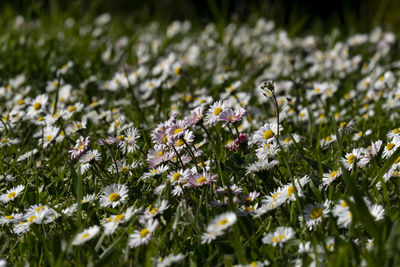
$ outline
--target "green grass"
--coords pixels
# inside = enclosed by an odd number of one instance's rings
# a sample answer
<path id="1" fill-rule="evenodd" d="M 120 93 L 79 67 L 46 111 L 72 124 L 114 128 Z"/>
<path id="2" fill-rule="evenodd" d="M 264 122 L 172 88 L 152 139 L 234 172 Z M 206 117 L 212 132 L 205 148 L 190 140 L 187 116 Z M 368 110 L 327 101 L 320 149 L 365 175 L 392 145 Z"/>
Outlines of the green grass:
<path id="1" fill-rule="evenodd" d="M 6 9 L 0 20 L 0 48 L 3 56 L 0 65 L 0 110 L 2 115 L 0 157 L 0 194 L 7 198 L 0 208 L 0 223 L 13 213 L 22 216 L 18 221 L 0 226 L 0 257 L 13 266 L 33 265 L 38 266 L 150 266 L 171 254 L 185 256 L 176 264 L 186 266 L 225 266 L 256 263 L 262 265 L 266 259 L 273 266 L 293 265 L 295 261 L 306 266 L 313 262 L 329 266 L 355 266 L 364 265 L 399 266 L 400 238 L 399 217 L 399 179 L 396 174 L 385 182 L 383 178 L 397 162 L 400 152 L 396 144 L 393 155 L 386 158 L 382 155 L 391 139 L 385 135 L 398 127 L 398 63 L 398 42 L 384 44 L 389 48 L 387 54 L 378 54 L 384 51 L 378 44 L 369 41 L 359 46 L 349 46 L 348 36 L 316 35 L 315 46 L 285 36 L 284 29 L 257 29 L 256 23 L 224 25 L 222 21 L 214 28 L 193 24 L 189 31 L 167 36 L 167 26 L 130 24 L 122 18 L 113 17 L 110 23 L 96 27 L 91 15 L 80 17 L 69 29 L 64 24 L 68 13 L 48 18 L 39 11 L 37 19 L 26 19 L 19 27 L 15 26 L 15 13 Z M 180 154 L 160 164 L 169 167 L 169 171 L 146 178 L 146 173 L 153 172 L 147 158 L 157 146 L 152 133 L 159 123 L 166 122 L 174 111 L 178 120 L 186 118 L 194 107 L 203 105 L 205 114 L 214 102 L 226 98 L 231 109 L 245 108 L 247 112 L 238 122 L 207 124 L 207 116 L 183 132 L 192 132 L 195 138 L 179 142 L 169 135 L 163 153 Z M 184 187 L 182 195 L 173 195 L 176 184 L 166 176 L 180 170 L 203 170 L 207 164 L 210 175 L 217 175 L 216 181 L 197 187 Z M 80 136 L 91 137 L 91 150 L 97 149 L 102 158 L 86 164 L 91 167 L 84 173 L 78 159 L 71 160 L 71 150 Z M 104 207 L 99 202 L 105 188 L 113 183 L 124 184 L 129 191 L 120 205 Z M 101 144 L 98 140 L 120 136 L 118 144 L 127 143 L 124 128 L 136 127 L 140 137 L 133 142 L 138 148 L 131 153 L 126 153 L 116 144 Z M 215 217 L 228 212 L 236 214 L 234 222 L 218 221 L 215 227 L 229 226 L 208 243 L 202 242 L 202 236 Z M 137 211 L 130 219 L 119 225 L 113 234 L 106 235 L 103 227 L 107 218 L 126 212 L 130 206 Z M 261 240 L 281 226 L 291 227 L 295 233 L 286 241 L 267 244 Z M 366 148 L 378 139 L 383 141 L 380 151 L 372 157 L 365 149 L 363 155 L 342 161 L 346 154 L 357 148 Z M 45 126 L 39 123 L 42 117 L 59 114 L 63 111 L 73 116 L 64 116 L 49 124 L 57 128 L 56 134 L 45 134 Z M 80 232 L 94 225 L 100 226 L 100 231 L 83 244 L 74 246 L 73 241 Z M 342 226 L 333 210 L 341 206 L 341 200 L 346 201 L 352 223 Z M 261 212 L 267 196 L 275 198 L 280 189 L 291 193 L 281 202 L 277 198 L 273 209 Z M 257 87 L 266 79 L 274 79 L 276 87 L 271 97 L 264 97 Z M 267 140 L 264 125 L 278 120 L 284 129 Z M 263 147 L 267 142 L 280 148 L 263 159 L 258 159 L 256 150 Z M 136 232 L 151 237 L 148 243 L 130 247 L 130 236 Z M 341 170 L 341 174 L 326 189 L 322 188 L 323 178 L 330 170 Z M 270 168 L 248 171 L 249 164 L 276 160 L 280 163 Z M 322 204 L 328 201 L 325 213 L 303 213 L 309 204 Z M 147 69 L 146 74 L 124 85 L 124 74 L 128 75 L 142 67 Z M 229 151 L 227 141 L 236 139 L 241 132 L 249 139 L 241 143 L 235 151 Z M 159 226 L 151 233 L 140 232 L 153 214 Z M 386 77 L 384 88 L 377 90 L 374 85 L 386 71 L 392 71 L 394 82 Z M 41 94 L 48 96 L 48 100 L 35 115 L 34 99 Z M 378 220 L 368 212 L 374 203 L 384 210 L 384 215 Z M 115 91 L 104 90 L 105 83 L 115 81 L 115 73 L 120 74 Z M 172 57 L 170 64 L 164 62 L 165 73 L 154 73 L 160 61 Z M 310 229 L 305 223 L 312 214 L 322 220 Z M 86 128 L 68 131 L 75 123 L 87 118 Z M 46 212 L 28 213 L 32 205 L 46 205 Z M 319 143 L 330 134 L 337 140 L 325 148 Z M 22 184 L 24 188 L 14 199 L 8 190 Z M 358 88 L 359 81 L 369 76 L 372 80 L 366 89 Z M 23 160 L 18 160 L 22 154 L 37 148 L 37 153 Z M 29 225 L 23 233 L 14 232 L 21 221 Z M 58 71 L 70 60 L 74 65 L 61 75 Z M 214 82 L 217 74 L 230 74 L 222 83 Z M 111 171 L 121 162 L 126 164 L 128 170 Z M 87 194 L 94 194 L 94 199 L 88 203 L 80 203 Z M 19 75 L 24 75 L 24 82 L 16 85 L 12 80 Z M 309 177 L 303 186 L 295 186 L 301 177 Z M 319 87 L 325 96 L 308 94 Z M 162 211 L 159 206 L 162 200 L 168 201 L 168 208 Z M 152 89 L 140 89 L 149 81 L 156 86 Z M 282 81 L 291 81 L 292 85 L 284 91 Z M 351 140 L 360 130 L 365 134 L 358 140 Z M 341 123 L 353 124 L 346 134 Z M 45 87 L 56 81 L 55 89 L 49 92 Z M 310 242 L 306 252 L 298 251 L 306 242 Z M 352 60 L 357 54 L 361 57 L 359 65 Z M 193 145 L 206 139 L 201 149 Z M 354 166 L 349 171 L 344 165 L 346 161 Z M 251 200 L 250 192 L 256 192 L 260 195 Z M 70 85 L 70 94 L 66 95 L 65 83 Z M 372 66 L 368 71 L 363 70 L 363 63 Z M 65 210 L 75 204 L 76 208 L 69 213 Z M 12 181 L 6 180 L 7 174 L 16 178 Z M 356 165 L 367 159 L 368 163 L 363 166 Z M 181 185 L 190 184 L 186 176 Z M 232 90 L 236 80 L 242 83 Z M 288 29 L 294 36 L 298 29 Z M 349 68 L 340 70 L 341 63 Z M 294 142 L 286 146 L 287 138 Z M 323 89 L 324 83 L 333 83 Z M 373 246 L 367 244 L 372 238 Z"/>

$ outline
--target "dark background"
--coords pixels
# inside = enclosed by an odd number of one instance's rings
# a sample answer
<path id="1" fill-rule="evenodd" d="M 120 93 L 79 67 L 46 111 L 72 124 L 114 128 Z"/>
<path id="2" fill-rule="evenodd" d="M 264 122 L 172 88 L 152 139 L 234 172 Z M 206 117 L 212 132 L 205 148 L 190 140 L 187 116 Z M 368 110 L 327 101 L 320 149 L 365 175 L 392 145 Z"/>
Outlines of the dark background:
<path id="1" fill-rule="evenodd" d="M 187 19 L 199 24 L 205 24 L 211 21 L 223 24 L 232 21 L 250 21 L 260 17 L 274 20 L 279 26 L 305 33 L 312 31 L 318 31 L 325 32 L 334 28 L 338 28 L 348 33 L 369 31 L 377 25 L 396 32 L 400 30 L 400 0 L 338 0 L 334 1 L 312 0 L 231 0 L 136 0 L 90 0 L 86 1 L 80 0 L 52 1 L 4 0 L 0 0 L 0 8 L 10 10 L 17 13 L 34 17 L 36 11 L 45 12 L 50 17 L 61 12 L 67 12 L 77 17 L 100 14 L 105 12 L 140 23 L 147 23 L 154 20 L 166 23 L 176 20 L 182 20 Z"/>

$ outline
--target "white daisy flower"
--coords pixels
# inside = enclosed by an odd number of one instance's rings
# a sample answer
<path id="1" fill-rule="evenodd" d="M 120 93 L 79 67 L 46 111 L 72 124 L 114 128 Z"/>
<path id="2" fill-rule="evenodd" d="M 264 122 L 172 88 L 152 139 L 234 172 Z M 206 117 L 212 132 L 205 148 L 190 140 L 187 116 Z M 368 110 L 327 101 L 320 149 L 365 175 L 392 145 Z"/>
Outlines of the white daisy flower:
<path id="1" fill-rule="evenodd" d="M 105 219 L 103 224 L 104 230 L 104 234 L 109 235 L 113 234 L 117 228 L 118 228 L 119 224 L 128 222 L 131 218 L 132 216 L 138 212 L 138 210 L 134 210 L 133 207 L 129 207 L 125 212 L 117 215 L 114 215 Z"/>
<path id="2" fill-rule="evenodd" d="M 183 260 L 186 257 L 182 254 L 181 253 L 174 255 L 175 254 L 171 254 L 165 257 L 164 258 L 160 257 L 157 259 L 155 261 L 157 267 L 167 267 L 177 263 Z"/>
<path id="3" fill-rule="evenodd" d="M 147 244 L 151 241 L 152 234 L 156 229 L 159 225 L 158 220 L 151 218 L 149 220 L 145 222 L 145 227 L 140 230 L 135 230 L 134 233 L 129 236 L 129 245 L 131 248 L 136 247 Z"/>
<path id="4" fill-rule="evenodd" d="M 222 214 L 221 214 L 214 218 L 208 225 L 206 229 L 206 232 L 202 234 L 201 238 L 203 244 L 205 243 L 209 243 L 213 240 L 214 240 L 219 236 L 224 234 L 224 231 L 230 227 L 236 222 L 237 218 L 236 214 L 233 212 L 227 212 Z"/>
<path id="5" fill-rule="evenodd" d="M 113 209 L 122 203 L 126 203 L 126 198 L 127 200 L 129 190 L 127 186 L 122 184 L 113 184 L 111 185 L 106 187 L 103 192 L 102 196 L 100 198 L 100 206 L 105 207 L 112 206 Z"/>
<path id="6" fill-rule="evenodd" d="M 72 243 L 72 245 L 76 246 L 77 245 L 81 245 L 92 239 L 93 237 L 97 235 L 100 230 L 100 227 L 96 225 L 95 225 L 93 226 L 92 226 L 87 229 L 76 235 Z"/>
<path id="7" fill-rule="evenodd" d="M 52 126 L 48 126 L 44 128 L 43 133 L 43 137 L 41 131 L 40 133 L 38 132 L 36 136 L 39 135 L 40 139 L 39 140 L 39 145 L 42 145 L 43 143 L 43 147 L 46 148 L 51 142 L 57 138 L 59 132 L 59 128 L 57 127 Z"/>
<path id="8" fill-rule="evenodd" d="M 158 214 L 162 214 L 163 212 L 169 208 L 169 205 L 167 200 L 162 200 L 161 203 L 157 204 L 156 204 L 152 209 L 150 205 L 145 211 L 144 217 L 149 218 L 157 216 Z"/>
<path id="9" fill-rule="evenodd" d="M 321 148 L 325 149 L 329 147 L 330 144 L 336 141 L 336 135 L 333 134 L 328 136 L 327 137 L 320 140 L 320 144 Z"/>
<path id="10" fill-rule="evenodd" d="M 269 244 L 274 246 L 281 245 L 294 237 L 295 233 L 293 229 L 290 227 L 283 227 L 281 226 L 276 228 L 275 232 L 269 233 L 261 239 L 264 244 Z"/>
<path id="11" fill-rule="evenodd" d="M 392 139 L 392 141 L 387 144 L 386 145 L 384 149 L 382 154 L 382 158 L 388 159 L 397 149 L 400 145 L 400 137 L 396 136 Z"/>
<path id="12" fill-rule="evenodd" d="M 87 151 L 84 155 L 82 155 L 79 161 L 81 168 L 82 173 L 86 172 L 90 167 L 91 162 L 96 161 L 100 161 L 101 159 L 101 154 L 95 149 L 96 150 L 91 150 Z"/>
<path id="13" fill-rule="evenodd" d="M 4 194 L 0 195 L 0 200 L 2 203 L 6 203 L 10 201 L 14 201 L 14 199 L 20 195 L 25 188 L 25 186 L 23 185 L 18 185 L 18 186 L 13 188 L 9 190 Z"/>
<path id="14" fill-rule="evenodd" d="M 9 215 L 0 216 L 0 225 L 2 226 L 8 224 L 14 223 L 14 224 L 18 223 L 23 220 L 23 214 L 19 213 L 13 213 Z"/>
<path id="15" fill-rule="evenodd" d="M 44 94 L 37 96 L 31 103 L 31 104 L 28 109 L 27 114 L 29 114 L 30 117 L 34 117 L 39 113 L 44 111 L 47 103 L 48 101 L 48 96 L 45 94 Z"/>
<path id="16" fill-rule="evenodd" d="M 271 122 L 273 123 L 268 123 L 264 124 L 261 128 L 254 133 L 253 140 L 254 141 L 261 144 L 270 143 L 274 141 L 274 136 L 278 134 L 278 129 L 280 133 L 283 129 L 283 128 L 280 124 L 278 128 L 278 126 L 279 125 L 275 122 Z"/>
<path id="17" fill-rule="evenodd" d="M 323 188 L 327 189 L 330 184 L 337 178 L 341 175 L 341 169 L 334 171 L 329 171 L 329 173 L 323 173 L 323 185 L 322 183 L 321 188 Z"/>
<path id="18" fill-rule="evenodd" d="M 329 213 L 329 202 L 325 202 L 327 203 L 314 205 L 312 204 L 307 204 L 303 211 L 304 213 L 305 220 L 307 227 L 311 230 L 321 223 L 322 219 Z"/>
<path id="19" fill-rule="evenodd" d="M 337 225 L 344 228 L 348 228 L 350 224 L 352 221 L 352 214 L 346 202 L 347 201 L 341 200 L 340 203 L 337 204 L 333 207 L 332 212 L 333 215 L 338 218 Z"/>

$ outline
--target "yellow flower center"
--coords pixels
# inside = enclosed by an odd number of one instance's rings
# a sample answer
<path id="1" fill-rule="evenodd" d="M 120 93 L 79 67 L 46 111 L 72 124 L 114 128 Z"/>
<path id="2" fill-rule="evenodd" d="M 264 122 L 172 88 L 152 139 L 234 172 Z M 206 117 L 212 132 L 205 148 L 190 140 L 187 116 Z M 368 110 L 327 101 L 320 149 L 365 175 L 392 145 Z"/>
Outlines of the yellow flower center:
<path id="1" fill-rule="evenodd" d="M 322 214 L 322 208 L 320 207 L 316 207 L 312 209 L 310 213 L 310 217 L 311 219 L 315 219 L 319 218 Z"/>
<path id="2" fill-rule="evenodd" d="M 206 100 L 205 99 L 201 99 L 198 101 L 202 104 L 206 102 Z"/>
<path id="3" fill-rule="evenodd" d="M 113 193 L 109 195 L 109 199 L 111 202 L 115 202 L 119 200 L 121 197 L 118 193 Z"/>
<path id="4" fill-rule="evenodd" d="M 386 149 L 389 150 L 394 149 L 392 148 L 396 145 L 393 143 L 389 143 L 386 145 Z"/>
<path id="5" fill-rule="evenodd" d="M 28 220 L 28 222 L 33 222 L 36 218 L 37 220 L 37 216 L 31 216 Z"/>
<path id="6" fill-rule="evenodd" d="M 181 73 L 181 68 L 179 65 L 176 69 L 175 67 L 175 74 L 178 75 Z"/>
<path id="7" fill-rule="evenodd" d="M 348 156 L 347 159 L 348 163 L 351 164 L 354 162 L 355 155 L 352 154 Z"/>
<path id="8" fill-rule="evenodd" d="M 120 136 L 120 135 L 116 138 L 120 141 L 124 141 L 125 139 L 125 137 L 124 136 Z"/>
<path id="9" fill-rule="evenodd" d="M 183 131 L 182 130 L 181 128 L 177 128 L 177 129 L 172 133 L 177 134 Z"/>
<path id="10" fill-rule="evenodd" d="M 285 138 L 283 142 L 285 143 L 289 143 L 290 142 L 290 138 L 288 137 L 286 138 Z"/>
<path id="11" fill-rule="evenodd" d="M 145 228 L 141 230 L 140 233 L 140 237 L 142 238 L 146 237 L 149 233 L 148 229 Z"/>
<path id="12" fill-rule="evenodd" d="M 37 207 L 35 211 L 38 212 L 41 210 L 44 210 L 45 209 L 44 206 L 41 206 Z"/>
<path id="13" fill-rule="evenodd" d="M 325 138 L 325 141 L 328 142 L 332 140 L 331 136 L 329 136 Z"/>
<path id="14" fill-rule="evenodd" d="M 68 108 L 68 112 L 70 112 L 70 113 L 76 110 L 76 107 L 73 105 Z"/>
<path id="15" fill-rule="evenodd" d="M 78 148 L 78 151 L 81 151 L 83 149 L 84 145 L 80 145 Z"/>
<path id="16" fill-rule="evenodd" d="M 10 215 L 6 216 L 5 215 L 5 219 L 10 219 L 8 220 L 14 219 L 14 216 Z"/>
<path id="17" fill-rule="evenodd" d="M 90 234 L 86 233 L 84 234 L 83 234 L 81 238 L 83 239 L 87 239 L 86 238 L 90 236 L 88 235 Z"/>
<path id="18" fill-rule="evenodd" d="M 343 208 L 346 207 L 347 207 L 347 205 L 346 201 L 343 201 L 341 205 Z"/>
<path id="19" fill-rule="evenodd" d="M 55 87 L 59 86 L 58 85 L 58 82 L 56 81 L 55 81 L 51 84 Z"/>
<path id="20" fill-rule="evenodd" d="M 222 111 L 222 108 L 220 107 L 216 107 L 218 108 L 215 108 L 213 113 L 214 113 L 215 116 L 219 115 Z"/>
<path id="21" fill-rule="evenodd" d="M 120 172 L 124 172 L 128 170 L 129 169 L 125 166 L 122 166 L 120 170 L 122 171 Z"/>
<path id="22" fill-rule="evenodd" d="M 39 104 L 38 102 L 34 104 L 33 107 L 34 110 L 39 110 L 41 107 L 42 106 L 40 102 Z"/>
<path id="23" fill-rule="evenodd" d="M 400 162 L 400 157 L 399 157 L 395 160 L 394 164 L 396 164 Z"/>
<path id="24" fill-rule="evenodd" d="M 291 186 L 289 186 L 288 190 L 288 194 L 289 198 L 294 192 L 294 188 L 292 184 Z"/>
<path id="25" fill-rule="evenodd" d="M 175 173 L 173 176 L 173 180 L 175 181 L 179 180 L 179 179 L 181 176 L 181 174 L 179 173 Z"/>
<path id="26" fill-rule="evenodd" d="M 332 179 L 339 173 L 336 171 L 334 171 L 330 173 L 330 178 L 332 178 Z"/>
<path id="27" fill-rule="evenodd" d="M 270 130 L 266 130 L 268 131 L 265 131 L 263 136 L 265 140 L 266 139 L 269 139 L 273 137 L 274 135 L 274 133 Z"/>
<path id="28" fill-rule="evenodd" d="M 178 139 L 177 144 L 179 146 L 183 146 L 184 145 L 184 141 L 182 139 Z"/>
<path id="29" fill-rule="evenodd" d="M 17 103 L 17 105 L 23 105 L 25 103 L 24 99 L 20 99 Z"/>
<path id="30" fill-rule="evenodd" d="M 78 124 L 80 123 L 76 124 L 73 126 L 73 130 L 75 131 L 80 129 L 82 126 L 82 124 Z"/>
<path id="31" fill-rule="evenodd" d="M 198 177 L 197 182 L 200 184 L 206 181 L 207 180 L 204 176 L 199 178 Z"/>
<path id="32" fill-rule="evenodd" d="M 113 221 L 116 222 L 123 219 L 124 217 L 124 215 L 122 214 L 120 214 L 116 216 Z"/>
<path id="33" fill-rule="evenodd" d="M 8 195 L 8 199 L 10 199 L 14 197 L 15 197 L 16 193 L 14 192 L 10 192 Z"/>
<path id="34" fill-rule="evenodd" d="M 257 266 L 257 262 L 255 261 L 254 261 L 250 263 L 250 266 Z"/>
<path id="35" fill-rule="evenodd" d="M 149 212 L 153 215 L 158 211 L 158 208 L 154 208 Z"/>
<path id="36" fill-rule="evenodd" d="M 223 219 L 219 221 L 217 225 L 217 226 L 221 226 L 227 224 L 229 222 L 228 219 Z"/>
<path id="37" fill-rule="evenodd" d="M 398 128 L 397 128 L 393 130 L 393 133 L 396 134 L 400 132 L 400 129 Z"/>

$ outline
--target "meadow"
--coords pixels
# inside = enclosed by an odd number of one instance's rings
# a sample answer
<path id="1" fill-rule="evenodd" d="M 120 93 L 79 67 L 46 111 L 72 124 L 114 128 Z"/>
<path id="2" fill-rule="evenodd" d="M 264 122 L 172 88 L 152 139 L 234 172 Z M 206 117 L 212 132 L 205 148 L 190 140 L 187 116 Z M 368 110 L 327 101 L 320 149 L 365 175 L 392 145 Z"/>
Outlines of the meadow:
<path id="1" fill-rule="evenodd" d="M 400 89 L 399 43 L 395 34 L 378 27 L 371 32 L 347 35 L 338 30 L 318 35 L 294 36 L 271 21 L 261 18 L 247 23 L 207 24 L 203 26 L 187 21 L 175 21 L 168 25 L 155 22 L 144 25 L 127 25 L 107 13 L 94 18 L 60 17 L 49 22 L 45 17 L 29 18 L 14 15 L 2 18 L 0 33 L 0 116 L 0 266 L 380 266 L 399 266 L 400 244 L 400 125 L 399 121 Z"/>

